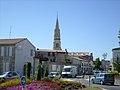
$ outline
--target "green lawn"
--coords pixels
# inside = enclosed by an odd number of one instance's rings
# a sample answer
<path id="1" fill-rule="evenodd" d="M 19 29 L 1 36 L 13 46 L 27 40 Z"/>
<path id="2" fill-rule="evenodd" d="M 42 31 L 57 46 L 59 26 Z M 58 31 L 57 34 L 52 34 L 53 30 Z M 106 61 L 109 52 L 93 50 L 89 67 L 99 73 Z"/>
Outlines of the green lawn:
<path id="1" fill-rule="evenodd" d="M 81 89 L 83 90 L 104 90 L 102 88 L 96 87 L 88 87 L 86 88 Z"/>

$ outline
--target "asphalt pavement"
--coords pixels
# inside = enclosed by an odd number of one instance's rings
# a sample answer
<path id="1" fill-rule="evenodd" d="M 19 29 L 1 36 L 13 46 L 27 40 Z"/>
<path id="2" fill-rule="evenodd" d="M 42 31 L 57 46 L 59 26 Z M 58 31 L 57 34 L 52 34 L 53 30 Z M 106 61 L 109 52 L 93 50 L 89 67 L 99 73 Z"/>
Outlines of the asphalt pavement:
<path id="1" fill-rule="evenodd" d="M 104 90 L 120 90 L 120 80 L 115 80 L 115 85 L 111 86 L 113 85 L 108 84 L 104 85 L 96 84 L 92 84 L 92 82 L 89 82 L 89 77 L 92 77 L 87 75 L 83 78 L 83 76 L 78 76 L 75 78 L 62 78 L 67 80 L 79 82 L 88 86 L 93 86 L 102 88 Z"/>

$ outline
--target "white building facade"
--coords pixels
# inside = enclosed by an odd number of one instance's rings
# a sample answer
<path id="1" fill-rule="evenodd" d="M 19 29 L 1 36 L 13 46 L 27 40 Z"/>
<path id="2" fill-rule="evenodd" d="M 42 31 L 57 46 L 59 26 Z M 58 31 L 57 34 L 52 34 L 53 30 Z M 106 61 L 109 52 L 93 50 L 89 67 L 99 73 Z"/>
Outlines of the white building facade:
<path id="1" fill-rule="evenodd" d="M 0 74 L 4 73 L 2 72 L 11 71 L 15 71 L 19 73 L 21 75 L 23 75 L 23 71 L 24 65 L 28 62 L 30 62 L 32 66 L 33 69 L 33 63 L 35 51 L 35 48 L 31 42 L 26 38 L 17 38 L 19 39 L 15 38 L 17 39 L 0 39 Z"/>
<path id="2" fill-rule="evenodd" d="M 113 61 L 117 59 L 118 57 L 120 61 L 120 48 L 114 48 L 113 50 L 112 48 L 112 52 L 113 56 L 112 59 Z M 114 70 L 114 67 L 112 63 L 112 70 Z"/>

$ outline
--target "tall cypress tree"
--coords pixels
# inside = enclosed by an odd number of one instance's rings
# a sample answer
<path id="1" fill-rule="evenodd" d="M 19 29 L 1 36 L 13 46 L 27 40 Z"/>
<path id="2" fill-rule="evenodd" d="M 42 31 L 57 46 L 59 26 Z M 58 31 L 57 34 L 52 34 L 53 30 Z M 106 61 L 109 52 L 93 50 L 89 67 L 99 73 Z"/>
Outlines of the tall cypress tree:
<path id="1" fill-rule="evenodd" d="M 26 66 L 26 77 L 29 78 L 30 78 L 31 67 L 31 63 L 29 61 Z"/>
<path id="2" fill-rule="evenodd" d="M 47 77 L 49 72 L 49 68 L 47 64 L 46 70 L 44 76 Z"/>
<path id="3" fill-rule="evenodd" d="M 41 65 L 39 63 L 37 73 L 37 80 L 41 80 L 42 73 L 41 72 Z"/>

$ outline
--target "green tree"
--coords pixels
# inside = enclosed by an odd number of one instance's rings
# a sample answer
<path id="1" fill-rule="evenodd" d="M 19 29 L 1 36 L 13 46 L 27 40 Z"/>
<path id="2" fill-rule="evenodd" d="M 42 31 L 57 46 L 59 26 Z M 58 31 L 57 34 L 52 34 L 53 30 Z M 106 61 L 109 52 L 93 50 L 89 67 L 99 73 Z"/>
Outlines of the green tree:
<path id="1" fill-rule="evenodd" d="M 113 60 L 114 71 L 115 70 L 119 72 L 120 72 L 120 59 L 117 55 L 117 58 Z"/>
<path id="2" fill-rule="evenodd" d="M 119 43 L 118 41 L 120 47 L 120 29 L 118 35 Z"/>
<path id="3" fill-rule="evenodd" d="M 103 55 L 103 60 L 105 60 L 106 59 L 108 54 L 107 53 L 103 53 L 102 57 Z"/>
<path id="4" fill-rule="evenodd" d="M 41 65 L 39 63 L 37 73 L 37 80 L 41 80 L 42 73 L 41 72 Z"/>
<path id="5" fill-rule="evenodd" d="M 95 64 L 94 69 L 97 70 L 101 70 L 102 69 L 101 65 L 102 66 L 101 62 L 99 58 L 96 58 L 96 61 L 93 62 L 94 66 Z"/>
<path id="6" fill-rule="evenodd" d="M 26 66 L 26 77 L 29 78 L 30 78 L 31 67 L 31 63 L 29 61 Z"/>
<path id="7" fill-rule="evenodd" d="M 71 64 L 72 62 L 71 63 L 70 59 L 66 58 L 65 61 L 65 63 Z"/>
<path id="8" fill-rule="evenodd" d="M 44 76 L 47 77 L 49 72 L 49 68 L 47 64 L 46 70 Z"/>
<path id="9" fill-rule="evenodd" d="M 26 64 L 24 64 L 23 69 L 23 75 L 26 76 Z"/>

